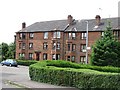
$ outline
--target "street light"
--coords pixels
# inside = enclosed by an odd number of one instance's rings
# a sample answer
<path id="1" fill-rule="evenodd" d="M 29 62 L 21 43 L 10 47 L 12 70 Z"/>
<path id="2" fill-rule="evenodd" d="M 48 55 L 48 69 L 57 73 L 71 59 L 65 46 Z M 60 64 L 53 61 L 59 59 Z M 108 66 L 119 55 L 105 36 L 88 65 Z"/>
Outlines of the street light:
<path id="1" fill-rule="evenodd" d="M 86 65 L 88 62 L 88 49 L 87 51 L 88 43 L 88 21 L 85 22 L 87 23 L 86 30 Z"/>

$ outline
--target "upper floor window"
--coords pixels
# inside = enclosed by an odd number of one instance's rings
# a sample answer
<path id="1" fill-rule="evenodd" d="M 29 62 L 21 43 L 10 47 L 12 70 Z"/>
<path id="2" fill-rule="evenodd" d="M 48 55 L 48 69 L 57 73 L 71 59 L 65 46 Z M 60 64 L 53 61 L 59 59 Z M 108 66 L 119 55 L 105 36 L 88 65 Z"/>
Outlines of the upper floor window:
<path id="1" fill-rule="evenodd" d="M 19 43 L 19 49 L 21 49 L 22 45 L 23 44 Z"/>
<path id="2" fill-rule="evenodd" d="M 68 39 L 75 39 L 76 38 L 76 34 L 72 32 L 71 34 L 71 32 L 69 33 L 68 34 Z"/>
<path id="3" fill-rule="evenodd" d="M 117 37 L 115 38 L 119 37 L 119 31 L 114 31 L 113 33 L 114 37 Z"/>
<path id="4" fill-rule="evenodd" d="M 34 35 L 34 33 L 29 33 L 29 38 L 32 39 L 33 39 Z"/>
<path id="5" fill-rule="evenodd" d="M 104 32 L 101 32 L 101 37 L 105 36 L 104 35 Z"/>
<path id="6" fill-rule="evenodd" d="M 86 39 L 86 32 L 83 32 L 82 35 L 81 39 Z"/>
<path id="7" fill-rule="evenodd" d="M 86 44 L 82 44 L 81 46 L 81 50 L 82 52 L 86 52 Z"/>
<path id="8" fill-rule="evenodd" d="M 25 49 L 25 43 L 22 43 L 22 49 Z"/>
<path id="9" fill-rule="evenodd" d="M 60 42 L 55 43 L 57 42 L 53 42 L 53 49 L 55 49 L 59 50 L 60 48 Z"/>
<path id="10" fill-rule="evenodd" d="M 68 44 L 68 51 L 72 50 L 70 48 L 70 44 Z"/>
<path id="11" fill-rule="evenodd" d="M 29 43 L 29 49 L 33 49 L 33 43 Z"/>
<path id="12" fill-rule="evenodd" d="M 60 43 L 58 41 L 57 46 L 58 51 L 60 48 Z"/>
<path id="13" fill-rule="evenodd" d="M 48 39 L 48 32 L 44 32 L 44 39 Z"/>
<path id="14" fill-rule="evenodd" d="M 53 33 L 53 38 L 60 38 L 61 33 L 59 32 L 61 31 L 58 31 Z"/>
<path id="15" fill-rule="evenodd" d="M 72 44 L 72 51 L 75 51 L 76 49 L 76 45 L 74 44 Z"/>
<path id="16" fill-rule="evenodd" d="M 43 49 L 48 49 L 48 46 L 47 42 L 44 42 L 43 45 Z"/>
<path id="17" fill-rule="evenodd" d="M 19 39 L 25 39 L 26 38 L 25 33 L 20 33 L 19 35 Z"/>

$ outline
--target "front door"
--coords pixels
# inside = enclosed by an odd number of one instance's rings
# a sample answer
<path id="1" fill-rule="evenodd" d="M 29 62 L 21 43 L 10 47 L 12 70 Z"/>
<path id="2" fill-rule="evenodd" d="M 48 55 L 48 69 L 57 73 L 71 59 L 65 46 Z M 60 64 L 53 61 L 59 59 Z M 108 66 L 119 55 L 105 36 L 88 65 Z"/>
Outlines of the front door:
<path id="1" fill-rule="evenodd" d="M 36 53 L 36 60 L 38 60 L 39 62 L 40 58 L 40 53 Z"/>

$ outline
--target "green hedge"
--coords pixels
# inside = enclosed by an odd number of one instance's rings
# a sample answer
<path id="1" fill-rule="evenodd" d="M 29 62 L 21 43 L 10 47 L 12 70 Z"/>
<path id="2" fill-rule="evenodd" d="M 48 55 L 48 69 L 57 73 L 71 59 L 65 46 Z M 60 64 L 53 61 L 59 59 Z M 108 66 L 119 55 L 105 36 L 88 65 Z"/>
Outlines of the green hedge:
<path id="1" fill-rule="evenodd" d="M 56 60 L 52 61 L 48 60 L 49 61 L 45 61 L 47 62 L 47 66 L 53 66 L 65 68 L 72 68 L 81 69 L 79 68 L 84 69 L 88 69 L 100 71 L 105 72 L 113 72 L 120 73 L 120 68 L 116 67 L 108 66 L 92 66 L 88 64 L 89 65 L 83 64 L 73 63 L 68 61 L 60 60 Z"/>
<path id="2" fill-rule="evenodd" d="M 102 72 L 94 70 L 86 69 L 77 69 L 69 67 L 69 68 L 64 66 L 63 62 L 64 61 L 62 61 L 43 61 L 32 65 L 30 65 L 29 69 L 29 73 L 31 80 L 32 80 L 40 82 L 48 83 L 58 85 L 69 86 L 79 88 L 86 90 L 88 90 L 88 88 L 92 88 L 94 90 L 93 88 L 96 88 L 95 90 L 98 89 L 97 90 L 99 89 L 97 88 L 106 88 L 113 90 L 115 88 L 120 88 L 120 77 L 119 73 L 112 73 Z M 58 64 L 58 62 L 63 64 L 61 65 L 65 67 L 64 68 L 60 67 L 55 67 L 60 65 L 58 65 Z M 52 63 L 53 62 L 53 67 L 52 65 L 51 67 Z M 57 63 L 55 66 L 55 62 Z M 65 60 L 64 63 L 66 63 L 66 62 Z"/>
<path id="3" fill-rule="evenodd" d="M 32 64 L 34 64 L 38 62 L 39 61 L 31 60 L 17 60 L 18 65 L 29 66 Z"/>

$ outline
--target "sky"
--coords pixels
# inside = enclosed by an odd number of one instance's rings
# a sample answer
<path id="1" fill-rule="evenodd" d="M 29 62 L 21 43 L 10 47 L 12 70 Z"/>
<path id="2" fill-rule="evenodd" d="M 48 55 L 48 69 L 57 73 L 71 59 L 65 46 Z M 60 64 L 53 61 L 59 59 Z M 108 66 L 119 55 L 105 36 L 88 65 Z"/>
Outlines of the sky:
<path id="1" fill-rule="evenodd" d="M 0 43 L 4 42 L 8 44 L 14 42 L 14 35 L 16 34 L 15 32 L 19 31 L 22 27 L 22 23 L 25 22 L 26 22 L 26 26 L 28 26 L 36 22 L 44 21 L 57 20 L 67 19 L 68 14 L 69 15 L 72 15 L 74 19 L 80 20 L 83 19 L 94 19 L 96 15 L 100 15 L 102 17 L 100 18 L 118 17 L 118 3 L 120 0 L 0 0 Z"/>

